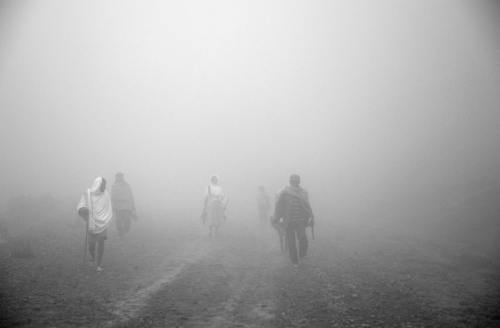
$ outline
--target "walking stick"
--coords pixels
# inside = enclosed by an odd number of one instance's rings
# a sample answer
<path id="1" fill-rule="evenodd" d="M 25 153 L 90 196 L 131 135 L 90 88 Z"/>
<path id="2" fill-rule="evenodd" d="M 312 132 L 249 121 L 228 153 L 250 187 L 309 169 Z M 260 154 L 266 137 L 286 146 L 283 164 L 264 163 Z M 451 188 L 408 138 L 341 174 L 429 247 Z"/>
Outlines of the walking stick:
<path id="1" fill-rule="evenodd" d="M 85 215 L 86 223 L 86 233 L 84 249 L 83 269 L 84 271 L 85 269 L 86 255 L 87 249 L 88 237 L 88 233 L 89 219 L 88 215 Z"/>
<path id="2" fill-rule="evenodd" d="M 314 236 L 314 228 L 315 227 L 311 226 L 312 235 L 313 241 L 315 239 Z"/>

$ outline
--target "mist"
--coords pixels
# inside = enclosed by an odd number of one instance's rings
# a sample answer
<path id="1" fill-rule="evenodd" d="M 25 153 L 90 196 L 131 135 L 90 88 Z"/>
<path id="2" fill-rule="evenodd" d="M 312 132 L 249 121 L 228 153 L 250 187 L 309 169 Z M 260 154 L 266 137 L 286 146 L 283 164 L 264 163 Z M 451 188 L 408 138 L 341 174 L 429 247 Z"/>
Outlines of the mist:
<path id="1" fill-rule="evenodd" d="M 272 1 L 230 2 L 226 1 L 130 2 L 3 1 L 0 5 L 0 177 L 0 194 L 3 206 L 12 197 L 27 194 L 74 198 L 75 211 L 81 193 L 100 175 L 112 183 L 116 172 L 122 171 L 132 187 L 139 212 L 155 208 L 177 209 L 197 218 L 202 211 L 203 191 L 214 172 L 229 199 L 228 216 L 237 220 L 257 220 L 255 200 L 258 185 L 263 185 L 270 194 L 287 185 L 290 174 L 299 174 L 308 193 L 319 224 L 323 222 L 349 222 L 373 215 L 372 210 L 406 195 L 462 185 L 477 179 L 498 179 L 500 164 L 500 38 L 500 7 L 496 1 L 321 2 Z M 417 209 L 428 206 L 414 198 L 406 201 Z"/>

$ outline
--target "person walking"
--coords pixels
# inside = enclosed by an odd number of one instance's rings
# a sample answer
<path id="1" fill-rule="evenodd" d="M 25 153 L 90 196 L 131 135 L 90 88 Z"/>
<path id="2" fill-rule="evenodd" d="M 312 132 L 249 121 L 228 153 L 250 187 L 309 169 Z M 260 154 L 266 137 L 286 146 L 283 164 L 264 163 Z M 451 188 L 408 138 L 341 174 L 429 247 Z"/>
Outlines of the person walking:
<path id="1" fill-rule="evenodd" d="M 136 213 L 135 204 L 131 188 L 129 184 L 124 179 L 124 175 L 121 171 L 116 174 L 116 179 L 112 187 L 111 196 L 111 200 L 113 211 L 115 215 L 115 222 L 119 238 L 123 239 L 125 235 L 129 232 L 131 225 L 131 219 L 138 220 Z"/>
<path id="2" fill-rule="evenodd" d="M 97 263 L 96 271 L 102 271 L 101 262 L 104 251 L 104 244 L 107 237 L 107 228 L 112 220 L 113 212 L 109 193 L 106 190 L 106 180 L 100 176 L 94 182 L 93 186 L 85 192 L 81 198 L 77 208 L 77 212 L 84 220 L 88 221 L 88 247 L 90 254 L 90 266 L 94 267 Z M 96 243 L 98 244 L 97 255 L 97 262 L 95 259 Z"/>
<path id="3" fill-rule="evenodd" d="M 221 187 L 218 183 L 218 178 L 215 173 L 211 178 L 211 183 L 205 188 L 204 209 L 202 216 L 203 223 L 207 223 L 209 230 L 209 237 L 216 236 L 219 228 L 223 223 L 226 219 L 225 212 L 228 200 L 226 196 L 224 195 Z"/>
<path id="4" fill-rule="evenodd" d="M 259 186 L 259 191 L 257 195 L 257 202 L 259 214 L 259 220 L 261 224 L 268 224 L 268 213 L 271 208 L 269 195 L 266 192 L 264 186 Z"/>
<path id="5" fill-rule="evenodd" d="M 290 185 L 285 187 L 279 192 L 276 204 L 275 213 L 273 219 L 273 224 L 277 225 L 281 221 L 284 227 L 286 234 L 286 240 L 288 247 L 290 259 L 294 266 L 298 266 L 307 254 L 308 246 L 308 241 L 305 229 L 309 226 L 314 227 L 314 216 L 309 201 L 308 191 L 300 186 L 300 177 L 294 173 L 290 178 Z M 299 249 L 297 253 L 296 241 L 298 239 Z"/>

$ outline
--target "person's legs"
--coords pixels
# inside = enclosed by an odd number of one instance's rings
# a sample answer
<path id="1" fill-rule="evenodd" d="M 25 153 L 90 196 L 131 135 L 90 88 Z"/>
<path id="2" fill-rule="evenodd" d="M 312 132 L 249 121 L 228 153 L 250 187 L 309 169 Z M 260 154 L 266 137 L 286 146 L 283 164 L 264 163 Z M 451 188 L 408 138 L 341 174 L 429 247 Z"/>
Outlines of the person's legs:
<path id="1" fill-rule="evenodd" d="M 90 260 L 92 267 L 95 262 L 95 254 L 96 242 L 91 240 L 91 241 L 88 242 L 88 246 L 90 255 Z"/>
<path id="2" fill-rule="evenodd" d="M 286 230 L 286 239 L 288 247 L 290 258 L 292 264 L 297 265 L 298 264 L 298 260 L 296 242 L 296 227 L 294 223 L 290 222 L 287 227 Z"/>
<path id="3" fill-rule="evenodd" d="M 123 238 L 124 233 L 123 230 L 123 225 L 124 221 L 123 216 L 123 212 L 120 210 L 116 210 L 115 212 L 116 218 L 115 220 L 116 226 L 118 233 L 119 238 Z"/>
<path id="4" fill-rule="evenodd" d="M 101 262 L 104 250 L 104 246 L 105 238 L 99 238 L 98 245 L 97 256 L 97 267 L 100 268 L 101 264 Z"/>
<path id="5" fill-rule="evenodd" d="M 308 241 L 306 231 L 306 224 L 301 222 L 297 228 L 297 236 L 299 243 L 299 256 L 302 260 L 307 254 L 308 246 Z"/>
<path id="6" fill-rule="evenodd" d="M 127 234 L 129 232 L 131 225 L 131 218 L 129 213 L 124 219 L 123 222 L 124 222 L 123 231 L 124 229 L 124 234 Z"/>

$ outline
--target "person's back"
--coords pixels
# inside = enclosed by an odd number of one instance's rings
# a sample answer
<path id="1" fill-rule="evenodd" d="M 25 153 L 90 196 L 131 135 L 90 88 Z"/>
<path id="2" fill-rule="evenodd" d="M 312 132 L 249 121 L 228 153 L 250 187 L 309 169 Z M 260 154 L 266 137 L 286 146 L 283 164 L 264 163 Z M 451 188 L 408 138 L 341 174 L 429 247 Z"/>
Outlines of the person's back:
<path id="1" fill-rule="evenodd" d="M 137 221 L 137 217 L 135 208 L 135 204 L 132 192 L 130 185 L 124 180 L 124 174 L 119 171 L 116 175 L 116 180 L 112 187 L 111 198 L 112 205 L 116 218 L 115 222 L 118 233 L 119 238 L 121 239 L 129 232 L 131 225 L 131 220 L 132 216 Z"/>
<path id="2" fill-rule="evenodd" d="M 290 178 L 290 185 L 281 190 L 277 198 L 274 219 L 274 224 L 282 220 L 286 233 L 286 238 L 291 261 L 294 265 L 298 265 L 300 261 L 307 255 L 308 243 L 306 232 L 306 226 L 314 226 L 314 218 L 311 207 L 309 203 L 309 196 L 307 190 L 300 187 L 300 177 L 294 174 Z M 299 242 L 299 251 L 297 255 L 296 237 Z"/>

